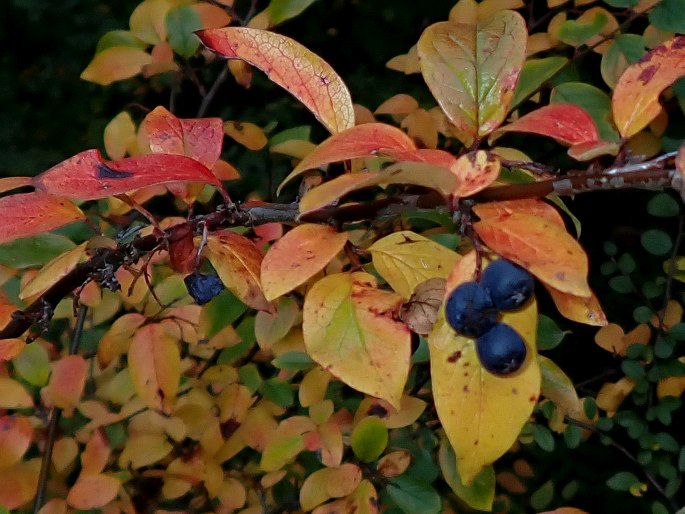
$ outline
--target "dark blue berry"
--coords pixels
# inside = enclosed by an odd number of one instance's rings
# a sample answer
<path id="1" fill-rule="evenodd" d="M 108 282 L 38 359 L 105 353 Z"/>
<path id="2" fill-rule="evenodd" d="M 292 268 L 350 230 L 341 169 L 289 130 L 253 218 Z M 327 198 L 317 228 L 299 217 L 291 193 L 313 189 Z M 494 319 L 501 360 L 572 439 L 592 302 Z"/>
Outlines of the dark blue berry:
<path id="1" fill-rule="evenodd" d="M 522 365 L 526 357 L 527 350 L 524 342 L 521 336 L 513 329 L 509 325 L 502 323 L 496 323 L 491 329 L 476 339 L 476 350 L 482 366 L 488 371 L 497 375 L 508 375 L 518 370 Z"/>
<path id="2" fill-rule="evenodd" d="M 493 262 L 485 268 L 481 276 L 480 284 L 490 295 L 493 302 L 497 309 L 504 310 L 511 310 L 516 309 L 524 305 L 532 296 L 534 289 L 534 279 L 528 272 L 519 266 L 505 259 L 501 259 Z"/>
<path id="3" fill-rule="evenodd" d="M 496 323 L 498 313 L 487 291 L 476 282 L 467 282 L 459 286 L 450 293 L 445 306 L 445 314 L 448 324 L 456 331 L 470 337 L 476 337 L 484 333 Z"/>
<path id="4" fill-rule="evenodd" d="M 195 272 L 185 277 L 184 281 L 189 293 L 198 305 L 203 305 L 207 303 L 221 292 L 224 288 L 224 286 L 220 279 L 215 275 L 207 275 L 197 272 Z"/>

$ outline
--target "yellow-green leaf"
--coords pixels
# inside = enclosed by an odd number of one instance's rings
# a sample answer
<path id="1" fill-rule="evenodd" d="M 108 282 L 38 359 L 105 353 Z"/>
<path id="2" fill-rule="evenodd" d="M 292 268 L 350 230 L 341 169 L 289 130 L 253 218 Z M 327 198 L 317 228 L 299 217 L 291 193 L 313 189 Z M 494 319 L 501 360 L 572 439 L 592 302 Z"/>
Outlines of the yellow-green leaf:
<path id="1" fill-rule="evenodd" d="M 375 242 L 369 249 L 372 253 L 373 263 L 377 271 L 390 285 L 398 294 L 407 299 L 412 295 L 417 285 L 431 278 L 446 278 L 459 259 L 458 254 L 437 243 L 411 231 L 401 231 L 389 235 Z"/>
<path id="2" fill-rule="evenodd" d="M 471 146 L 476 140 L 486 136 L 502 123 L 511 103 L 515 87 L 525 59 L 525 45 L 527 34 L 524 19 L 514 11 L 502 10 L 475 25 L 449 22 L 439 22 L 428 27 L 420 37 L 417 47 L 422 74 L 431 91 L 450 121 L 454 124 L 458 139 L 467 147 Z"/>
<path id="3" fill-rule="evenodd" d="M 306 295 L 303 314 L 303 333 L 308 354 L 319 364 L 346 384 L 360 391 L 385 400 L 398 409 L 409 370 L 410 348 L 410 334 L 405 325 L 395 320 L 393 313 L 399 306 L 401 298 L 394 293 L 377 289 L 374 278 L 366 273 L 340 273 L 325 277 L 316 283 Z"/>
<path id="4" fill-rule="evenodd" d="M 143 67 L 151 63 L 152 59 L 151 55 L 142 49 L 128 46 L 117 46 L 108 48 L 97 54 L 81 74 L 81 79 L 103 85 L 108 85 L 113 82 L 130 78 L 141 72 Z"/>

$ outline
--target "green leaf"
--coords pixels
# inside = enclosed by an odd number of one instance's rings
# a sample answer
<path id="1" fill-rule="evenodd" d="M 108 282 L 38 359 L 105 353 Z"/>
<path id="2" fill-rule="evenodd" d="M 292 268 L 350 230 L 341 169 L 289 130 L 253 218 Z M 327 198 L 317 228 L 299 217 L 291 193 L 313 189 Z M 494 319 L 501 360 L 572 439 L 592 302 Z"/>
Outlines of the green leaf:
<path id="1" fill-rule="evenodd" d="M 165 19 L 169 42 L 173 50 L 182 57 L 188 58 L 195 54 L 200 45 L 200 40 L 192 33 L 202 28 L 202 22 L 197 11 L 190 6 L 182 6 L 175 9 L 170 10 Z"/>
<path id="2" fill-rule="evenodd" d="M 628 65 L 636 62 L 646 53 L 646 44 L 643 37 L 635 34 L 621 34 L 616 36 L 614 40 L 608 48 L 603 54 L 600 69 L 604 81 L 613 89 L 619 77 Z"/>
<path id="3" fill-rule="evenodd" d="M 630 277 L 620 275 L 610 278 L 608 282 L 610 288 L 618 293 L 625 294 L 632 292 L 634 288 L 634 285 Z"/>
<path id="4" fill-rule="evenodd" d="M 202 309 L 200 325 L 204 328 L 204 337 L 211 338 L 221 330 L 234 322 L 247 310 L 247 306 L 229 291 L 225 289 L 207 304 Z M 254 326 L 252 332 L 254 335 Z"/>
<path id="5" fill-rule="evenodd" d="M 607 15 L 600 11 L 598 11 L 591 22 L 587 23 L 581 23 L 576 20 L 568 20 L 563 23 L 559 30 L 558 36 L 561 41 L 572 46 L 579 46 L 585 43 L 592 38 L 600 33 L 607 23 L 608 19 Z"/>
<path id="6" fill-rule="evenodd" d="M 300 140 L 309 141 L 311 137 L 311 126 L 307 125 L 289 128 L 272 136 L 269 141 L 269 146 L 274 146 L 292 140 Z"/>
<path id="7" fill-rule="evenodd" d="M 629 491 L 631 487 L 640 482 L 638 479 L 632 472 L 619 472 L 608 479 L 606 483 L 608 487 L 614 490 L 621 491 Z"/>
<path id="8" fill-rule="evenodd" d="M 662 0 L 649 12 L 649 20 L 654 26 L 663 31 L 670 32 L 677 32 L 681 33 L 685 32 L 685 16 L 682 14 L 685 13 L 685 0 Z"/>
<path id="9" fill-rule="evenodd" d="M 634 309 L 633 314 L 633 319 L 638 323 L 648 323 L 654 313 L 653 313 L 652 309 L 648 307 L 643 305 L 638 307 Z"/>
<path id="10" fill-rule="evenodd" d="M 622 8 L 631 8 L 638 4 L 639 0 L 604 0 L 604 4 L 605 3 L 613 7 Z"/>
<path id="11" fill-rule="evenodd" d="M 564 440 L 568 448 L 573 449 L 577 448 L 580 444 L 582 440 L 582 433 L 579 427 L 572 424 L 568 424 L 564 432 Z"/>
<path id="12" fill-rule="evenodd" d="M 555 443 L 553 435 L 551 431 L 546 427 L 540 424 L 536 424 L 533 429 L 533 436 L 536 443 L 540 448 L 548 452 L 552 452 L 554 449 Z"/>
<path id="13" fill-rule="evenodd" d="M 678 216 L 680 213 L 680 204 L 674 197 L 667 193 L 662 192 L 654 195 L 647 203 L 647 212 L 653 216 L 665 218 Z"/>
<path id="14" fill-rule="evenodd" d="M 552 501 L 554 497 L 554 483 L 550 480 L 545 483 L 537 490 L 531 495 L 530 500 L 531 507 L 537 511 L 541 510 L 548 506 Z"/>
<path id="15" fill-rule="evenodd" d="M 370 416 L 361 420 L 353 430 L 351 436 L 351 446 L 354 453 L 362 462 L 371 462 L 376 460 L 382 454 L 386 447 L 388 442 L 388 430 L 382 420 L 376 416 Z"/>
<path id="16" fill-rule="evenodd" d="M 600 133 L 602 139 L 608 141 L 619 141 L 619 136 L 613 124 L 610 120 L 612 119 L 611 100 L 608 95 L 601 90 L 589 84 L 578 82 L 568 82 L 559 85 L 554 88 L 551 95 L 550 103 L 572 103 L 581 107 L 589 113 L 596 125 Z"/>
<path id="17" fill-rule="evenodd" d="M 658 229 L 651 229 L 644 232 L 641 236 L 641 241 L 642 245 L 646 251 L 654 255 L 661 256 L 667 255 L 671 250 L 673 246 L 672 240 L 669 234 L 662 230 Z"/>
<path id="18" fill-rule="evenodd" d="M 272 26 L 277 25 L 300 14 L 316 0 L 272 0 L 267 9 L 268 15 Z"/>
<path id="19" fill-rule="evenodd" d="M 306 353 L 297 351 L 292 351 L 281 354 L 272 361 L 273 365 L 281 369 L 296 371 L 309 369 L 313 366 L 314 362 Z"/>
<path id="20" fill-rule="evenodd" d="M 100 38 L 97 44 L 95 54 L 99 53 L 108 48 L 119 46 L 129 46 L 144 49 L 148 46 L 147 44 L 136 37 L 129 31 L 123 30 L 114 30 L 106 33 Z"/>
<path id="21" fill-rule="evenodd" d="M 24 380 L 32 385 L 41 387 L 47 384 L 50 373 L 50 360 L 46 349 L 39 342 L 34 342 L 25 346 L 21 353 L 16 357 L 12 361 L 16 373 Z"/>
<path id="22" fill-rule="evenodd" d="M 259 390 L 263 395 L 267 399 L 284 408 L 290 407 L 294 402 L 294 395 L 292 387 L 286 382 L 277 378 L 272 378 L 264 381 L 259 388 Z"/>
<path id="23" fill-rule="evenodd" d="M 556 56 L 539 59 L 531 59 L 526 62 L 522 69 L 512 102 L 512 108 L 516 107 L 521 102 L 536 91 L 568 62 L 568 58 Z"/>
<path id="24" fill-rule="evenodd" d="M 390 497 L 405 514 L 438 514 L 441 510 L 441 498 L 432 486 L 425 482 L 410 476 L 404 475 L 391 479 L 386 489 Z"/>
<path id="25" fill-rule="evenodd" d="M 618 267 L 621 272 L 626 275 L 630 274 L 636 270 L 637 264 L 635 260 L 632 255 L 628 253 L 624 253 L 618 258 L 617 263 Z"/>
<path id="26" fill-rule="evenodd" d="M 492 466 L 486 466 L 474 479 L 471 484 L 465 486 L 462 482 L 457 469 L 456 460 L 456 456 L 452 447 L 446 437 L 442 438 L 438 456 L 440 465 L 444 479 L 456 495 L 470 507 L 474 509 L 485 511 L 491 511 L 493 503 L 495 490 L 495 473 Z"/>
<path id="27" fill-rule="evenodd" d="M 567 332 L 561 330 L 554 320 L 545 315 L 540 314 L 538 318 L 537 333 L 537 345 L 539 350 L 549 350 L 554 348 L 560 344 Z"/>
<path id="28" fill-rule="evenodd" d="M 597 413 L 597 406 L 595 400 L 592 398 L 585 398 L 583 401 L 583 408 L 585 416 L 590 419 L 594 419 Z"/>
<path id="29" fill-rule="evenodd" d="M 63 236 L 47 233 L 19 239 L 0 245 L 0 264 L 8 266 L 12 268 L 19 269 L 41 266 L 76 246 L 73 242 Z"/>
<path id="30" fill-rule="evenodd" d="M 238 371 L 238 373 L 241 383 L 247 387 L 251 394 L 254 394 L 260 387 L 262 383 L 261 377 L 257 368 L 254 364 L 248 364 L 241 367 Z"/>

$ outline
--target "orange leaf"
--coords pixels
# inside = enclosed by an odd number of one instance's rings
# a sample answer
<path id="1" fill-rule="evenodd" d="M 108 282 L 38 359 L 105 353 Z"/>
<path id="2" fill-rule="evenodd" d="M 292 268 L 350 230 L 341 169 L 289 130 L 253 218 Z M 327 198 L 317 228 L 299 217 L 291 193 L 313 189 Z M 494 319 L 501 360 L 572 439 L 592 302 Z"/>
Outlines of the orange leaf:
<path id="1" fill-rule="evenodd" d="M 31 185 L 31 177 L 5 177 L 0 179 L 0 194 L 10 190 Z"/>
<path id="2" fill-rule="evenodd" d="M 482 220 L 474 224 L 474 228 L 484 243 L 501 256 L 521 265 L 546 284 L 562 292 L 583 297 L 589 297 L 593 294 L 587 283 L 588 259 L 583 249 L 577 241 L 560 226 L 547 220 L 523 213 L 512 213 Z"/>
<path id="3" fill-rule="evenodd" d="M 365 172 L 344 174 L 308 191 L 301 199 L 299 207 L 301 214 L 322 208 L 328 205 L 335 204 L 344 196 L 354 191 L 378 184 L 379 177 L 379 173 Z"/>
<path id="4" fill-rule="evenodd" d="M 261 280 L 266 300 L 272 300 L 288 292 L 303 283 L 326 266 L 335 255 L 342 250 L 348 238 L 346 232 L 338 232 L 331 226 L 308 224 L 304 224 L 293 229 L 275 243 L 268 251 L 261 264 Z"/>
<path id="5" fill-rule="evenodd" d="M 349 128 L 330 137 L 317 146 L 314 150 L 301 161 L 298 165 L 283 181 L 279 187 L 277 194 L 286 183 L 307 170 L 320 167 L 331 163 L 350 159 L 381 155 L 387 155 L 392 152 L 403 151 L 411 152 L 417 149 L 414 143 L 403 131 L 393 126 L 381 123 L 368 123 Z"/>
<path id="6" fill-rule="evenodd" d="M 231 21 L 231 16 L 227 13 L 225 9 L 207 2 L 201 2 L 190 7 L 198 13 L 201 20 L 202 28 L 219 28 L 228 25 Z"/>
<path id="7" fill-rule="evenodd" d="M 457 183 L 452 195 L 456 197 L 466 197 L 474 194 L 484 189 L 494 182 L 499 175 L 501 167 L 501 163 L 498 157 L 491 153 L 481 150 L 460 156 L 453 170 L 457 178 Z"/>
<path id="8" fill-rule="evenodd" d="M 219 118 L 179 119 L 163 107 L 159 106 L 149 113 L 142 122 L 141 129 L 145 131 L 149 144 L 150 149 L 153 153 L 179 155 L 184 155 L 198 161 L 210 170 L 217 161 L 221 152 L 223 140 L 223 121 Z"/>
<path id="9" fill-rule="evenodd" d="M 557 209 L 541 199 L 520 199 L 495 202 L 480 203 L 473 206 L 473 210 L 480 219 L 484 219 L 518 212 L 528 214 L 540 218 L 545 219 L 562 227 L 566 227 L 564 221 Z"/>
<path id="10" fill-rule="evenodd" d="M 354 126 L 354 109 L 348 89 L 342 80 L 326 62 L 303 46 L 290 38 L 264 30 L 242 27 L 229 27 L 225 28 L 203 30 L 195 32 L 205 46 L 225 57 L 241 59 L 264 71 L 272 81 L 286 89 L 308 108 L 331 133 L 336 133 Z"/>
<path id="11" fill-rule="evenodd" d="M 64 410 L 64 415 L 68 417 L 72 415 L 74 408 L 79 402 L 85 386 L 87 371 L 87 364 L 84 358 L 79 355 L 68 355 L 53 363 L 52 366 L 52 371 L 49 382 L 41 391 L 41 398 L 45 405 L 49 407 L 55 406 Z"/>
<path id="12" fill-rule="evenodd" d="M 13 416 L 4 416 L 0 417 L 0 469 L 5 469 L 19 462 L 31 444 L 33 433 L 33 427 L 28 418 L 21 416 L 15 415 Z"/>
<path id="13" fill-rule="evenodd" d="M 104 506 L 116 498 L 121 484 L 118 478 L 114 476 L 102 474 L 86 475 L 82 474 L 69 491 L 66 499 L 68 504 L 76 509 L 83 510 L 96 509 Z"/>
<path id="14" fill-rule="evenodd" d="M 420 66 L 425 81 L 442 109 L 455 127 L 456 136 L 466 147 L 470 147 L 475 141 L 487 135 L 500 125 L 509 109 L 517 81 L 525 59 L 525 42 L 527 37 L 525 23 L 522 17 L 514 11 L 502 10 L 476 25 L 450 22 L 439 22 L 428 27 L 421 36 L 417 45 Z"/>
<path id="15" fill-rule="evenodd" d="M 161 324 L 151 324 L 138 329 L 134 335 L 128 353 L 128 362 L 132 382 L 137 394 L 148 407 L 168 414 L 172 412 L 176 399 L 180 378 L 180 353 L 177 344 L 165 331 Z"/>
<path id="16" fill-rule="evenodd" d="M 574 104 L 552 104 L 540 108 L 527 114 L 510 124 L 495 131 L 490 138 L 492 142 L 506 132 L 518 132 L 531 133 L 551 137 L 561 144 L 570 146 L 581 143 L 594 142 L 599 141 L 599 134 L 592 118 L 584 109 Z"/>
<path id="17" fill-rule="evenodd" d="M 18 238 L 25 237 L 49 231 L 84 218 L 83 214 L 80 209 L 66 199 L 39 192 L 31 192 L 12 195 L 0 198 L 0 218 L 2 222 L 0 226 L 0 243 L 4 243 Z"/>
<path id="18" fill-rule="evenodd" d="M 559 291 L 551 287 L 546 286 L 560 314 L 570 320 L 594 326 L 605 326 L 608 322 L 605 314 L 594 292 L 588 297 L 582 297 Z"/>
<path id="19" fill-rule="evenodd" d="M 252 241 L 229 230 L 225 230 L 209 236 L 206 249 L 206 255 L 216 270 L 221 280 L 228 289 L 247 305 L 258 310 L 272 311 L 272 307 L 263 294 L 260 279 L 260 270 L 263 257 L 261 252 Z"/>
<path id="20" fill-rule="evenodd" d="M 11 339 L 4 339 L 0 340 L 0 362 L 7 361 L 11 360 L 18 355 L 19 355 L 26 345 L 25 341 L 21 339 L 13 338 Z M 0 327 L 2 324 L 0 321 Z"/>
<path id="21" fill-rule="evenodd" d="M 84 451 L 81 455 L 82 471 L 82 475 L 90 475 L 97 474 L 104 470 L 110 456 L 111 450 L 101 430 L 96 429 L 92 434 L 86 446 Z"/>
<path id="22" fill-rule="evenodd" d="M 80 79 L 92 82 L 105 86 L 113 82 L 130 78 L 141 72 L 144 66 L 152 63 L 152 57 L 145 50 L 130 46 L 115 46 L 106 49 L 98 53 L 88 65 L 86 69 L 81 73 Z"/>
<path id="23" fill-rule="evenodd" d="M 67 197 L 88 200 L 103 198 L 127 192 L 147 186 L 176 182 L 202 182 L 212 184 L 220 188 L 221 184 L 208 168 L 196 160 L 180 155 L 148 154 L 115 161 L 104 161 L 98 150 L 86 150 L 56 165 L 33 179 L 34 186 L 47 192 Z"/>
<path id="24" fill-rule="evenodd" d="M 672 39 L 648 52 L 636 63 L 628 67 L 619 79 L 614 90 L 612 101 L 613 116 L 622 138 L 628 138 L 636 134 L 650 123 L 660 112 L 659 95 L 677 79 L 685 74 L 685 36 L 677 36 Z"/>
<path id="25" fill-rule="evenodd" d="M 362 392 L 384 399 L 398 409 L 409 370 L 410 346 L 410 332 L 404 324 L 395 320 L 393 313 L 401 302 L 401 297 L 394 293 L 377 289 L 373 277 L 365 273 L 341 273 L 328 276 L 318 281 L 307 293 L 303 311 L 303 333 L 307 352 L 322 367 L 348 385 Z"/>
<path id="26" fill-rule="evenodd" d="M 0 505 L 12 512 L 33 499 L 36 493 L 41 465 L 41 458 L 35 458 L 28 461 L 20 462 L 9 468 L 0 471 Z"/>

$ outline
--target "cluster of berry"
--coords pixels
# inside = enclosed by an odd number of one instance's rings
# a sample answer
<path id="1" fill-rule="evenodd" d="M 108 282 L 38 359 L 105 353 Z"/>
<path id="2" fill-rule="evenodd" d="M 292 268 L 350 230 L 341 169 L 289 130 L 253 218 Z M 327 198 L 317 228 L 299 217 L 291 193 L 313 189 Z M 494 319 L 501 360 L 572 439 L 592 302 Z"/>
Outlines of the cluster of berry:
<path id="1" fill-rule="evenodd" d="M 499 375 L 506 375 L 517 371 L 524 362 L 526 355 L 526 346 L 521 336 L 510 326 L 498 321 L 499 312 L 521 308 L 531 298 L 534 288 L 534 280 L 527 271 L 507 260 L 501 259 L 493 262 L 483 270 L 480 282 L 473 281 L 462 284 L 449 294 L 445 307 L 445 314 L 447 322 L 454 330 L 467 336 L 476 338 L 476 350 L 482 366 L 491 373 Z"/>

